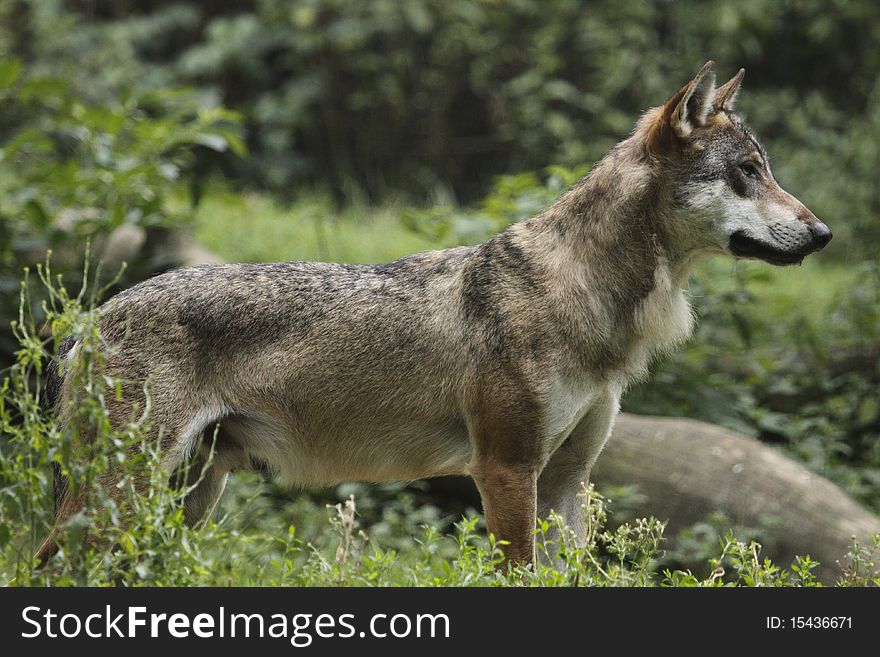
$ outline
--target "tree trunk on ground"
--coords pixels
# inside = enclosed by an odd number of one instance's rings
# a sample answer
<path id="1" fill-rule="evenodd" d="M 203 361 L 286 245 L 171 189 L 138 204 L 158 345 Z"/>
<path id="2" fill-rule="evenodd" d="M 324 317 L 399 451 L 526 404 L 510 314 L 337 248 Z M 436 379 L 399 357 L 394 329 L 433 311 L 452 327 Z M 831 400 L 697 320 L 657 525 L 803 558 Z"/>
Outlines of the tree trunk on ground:
<path id="1" fill-rule="evenodd" d="M 636 484 L 648 500 L 640 512 L 669 520 L 668 530 L 671 534 L 700 520 L 713 511 L 721 510 L 736 524 L 748 527 L 764 527 L 769 540 L 765 554 L 781 565 L 788 565 L 796 555 L 808 555 L 822 563 L 820 575 L 827 582 L 837 576 L 854 537 L 863 545 L 871 543 L 870 534 L 880 532 L 880 517 L 866 510 L 833 483 L 757 440 L 717 426 L 693 420 L 621 414 L 611 440 L 597 463 L 593 476 L 597 486 Z"/>

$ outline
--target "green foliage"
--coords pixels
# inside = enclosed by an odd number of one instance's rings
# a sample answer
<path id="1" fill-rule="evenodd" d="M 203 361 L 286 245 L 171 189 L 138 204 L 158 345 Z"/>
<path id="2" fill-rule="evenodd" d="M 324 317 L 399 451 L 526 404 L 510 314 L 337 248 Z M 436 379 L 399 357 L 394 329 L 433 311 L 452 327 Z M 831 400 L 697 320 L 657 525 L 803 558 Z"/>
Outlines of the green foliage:
<path id="1" fill-rule="evenodd" d="M 188 0 L 100 3 L 79 11 L 70 3 L 6 0 L 0 4 L 8 28 L 0 31 L 0 46 L 42 69 L 66 76 L 92 98 L 111 98 L 130 81 L 145 90 L 187 84 L 243 113 L 254 157 L 234 163 L 224 156 L 207 158 L 246 179 L 287 195 L 305 181 L 329 187 L 337 197 L 378 199 L 402 191 L 468 200 L 479 198 L 497 174 L 540 169 L 553 163 L 576 167 L 593 162 L 626 132 L 640 112 L 665 100 L 709 58 L 716 59 L 721 76 L 746 67 L 746 87 L 739 104 L 778 162 L 778 177 L 834 228 L 837 238 L 828 253 L 845 258 L 841 237 L 877 238 L 880 203 L 874 180 L 880 157 L 876 142 L 880 65 L 876 42 L 880 11 L 874 2 L 793 3 L 774 0 L 639 3 L 526 0 L 493 3 L 474 0 L 311 0 L 295 3 L 279 0 L 207 3 Z M 864 239 L 847 240 L 862 256 Z"/>
<path id="2" fill-rule="evenodd" d="M 356 263 L 387 262 L 403 255 L 437 248 L 427 237 L 409 231 L 401 225 L 399 208 L 392 205 L 373 207 L 357 205 L 337 210 L 328 194 L 315 193 L 302 194 L 294 201 L 285 203 L 264 194 L 251 193 L 241 194 L 211 186 L 194 212 L 193 233 L 198 241 L 229 262 L 284 261 L 304 261 L 311 260 Z"/>
<path id="3" fill-rule="evenodd" d="M 202 108 L 190 92 L 179 90 L 121 93 L 109 102 L 98 103 L 81 94 L 68 79 L 43 75 L 26 69 L 18 58 L 0 62 L 0 264 L 0 354 L 10 354 L 13 345 L 8 330 L 9 321 L 17 315 L 19 282 L 23 268 L 41 261 L 48 250 L 56 250 L 55 266 L 65 273 L 68 286 L 78 285 L 76 277 L 85 247 L 123 226 L 144 229 L 148 242 L 123 282 L 130 283 L 171 264 L 163 251 L 149 249 L 157 244 L 150 237 L 188 222 L 192 208 L 180 205 L 172 210 L 169 201 L 193 162 L 194 148 L 243 152 L 243 146 L 236 130 L 236 115 L 220 108 Z"/>
<path id="4" fill-rule="evenodd" d="M 547 167 L 542 176 L 530 173 L 498 177 L 484 200 L 470 208 L 460 208 L 451 204 L 437 205 L 427 209 L 407 209 L 400 216 L 406 226 L 435 244 L 450 246 L 465 244 L 475 244 L 484 240 L 515 222 L 536 215 L 555 200 L 565 189 L 573 184 L 586 173 L 586 168 L 570 169 L 560 166 Z"/>

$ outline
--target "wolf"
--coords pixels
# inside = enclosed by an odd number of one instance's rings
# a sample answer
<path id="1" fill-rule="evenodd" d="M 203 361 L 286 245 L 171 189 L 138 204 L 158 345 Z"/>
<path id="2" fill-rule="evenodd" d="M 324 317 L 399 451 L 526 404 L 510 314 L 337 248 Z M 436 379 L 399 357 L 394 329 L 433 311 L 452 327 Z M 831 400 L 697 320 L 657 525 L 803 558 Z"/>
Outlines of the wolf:
<path id="1" fill-rule="evenodd" d="M 646 111 L 630 134 L 597 163 L 587 175 L 536 216 L 513 225 L 480 245 L 422 253 L 377 266 L 298 262 L 201 266 L 167 272 L 120 293 L 100 308 L 100 332 L 106 348 L 106 373 L 123 381 L 121 398 L 107 397 L 111 423 L 125 423 L 134 404 L 150 403 L 153 430 L 169 477 L 189 458 L 201 475 L 184 501 L 186 521 L 194 524 L 215 505 L 232 471 L 263 468 L 291 485 L 329 485 L 352 480 L 380 482 L 450 475 L 471 475 L 481 495 L 488 531 L 503 542 L 507 565 L 534 563 L 536 519 L 557 512 L 580 542 L 586 533 L 578 495 L 611 432 L 622 395 L 629 385 L 645 376 L 651 360 L 683 342 L 692 332 L 693 318 L 685 290 L 690 270 L 699 259 L 718 253 L 788 266 L 825 247 L 833 236 L 827 226 L 774 180 L 766 152 L 733 107 L 745 70 L 716 89 L 714 62 L 709 62 L 661 106 Z M 84 505 L 59 475 L 56 526 L 36 554 L 42 564 L 55 552 L 64 522 Z M 72 380 L 54 368 L 47 403 L 58 407 L 60 422 L 68 422 Z M 80 343 L 67 343 L 65 363 L 78 362 Z M 103 482 L 107 491 L 118 491 L 111 471 Z"/>

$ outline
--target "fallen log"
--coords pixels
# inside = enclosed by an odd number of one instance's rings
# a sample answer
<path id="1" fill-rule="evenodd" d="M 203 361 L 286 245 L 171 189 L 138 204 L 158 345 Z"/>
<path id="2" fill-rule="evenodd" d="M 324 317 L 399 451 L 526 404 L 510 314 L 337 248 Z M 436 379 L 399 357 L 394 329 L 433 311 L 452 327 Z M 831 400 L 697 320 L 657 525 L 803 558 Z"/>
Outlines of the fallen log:
<path id="1" fill-rule="evenodd" d="M 613 435 L 594 470 L 593 477 L 598 487 L 636 483 L 647 500 L 641 512 L 669 521 L 667 531 L 671 534 L 704 518 L 713 511 L 721 510 L 736 524 L 748 527 L 762 527 L 769 538 L 765 553 L 778 563 L 788 565 L 798 555 L 808 555 L 822 564 L 818 573 L 827 582 L 840 574 L 840 567 L 854 537 L 863 545 L 871 545 L 870 534 L 880 532 L 880 517 L 866 510 L 830 480 L 812 472 L 779 451 L 747 436 L 708 423 L 687 419 L 621 414 Z"/>

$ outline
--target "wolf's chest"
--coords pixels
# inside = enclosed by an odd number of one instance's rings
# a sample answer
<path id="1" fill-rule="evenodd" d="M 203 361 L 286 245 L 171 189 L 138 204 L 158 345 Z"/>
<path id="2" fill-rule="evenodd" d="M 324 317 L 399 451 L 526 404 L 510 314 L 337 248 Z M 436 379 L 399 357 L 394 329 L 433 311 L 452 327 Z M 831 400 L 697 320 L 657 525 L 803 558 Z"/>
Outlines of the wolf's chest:
<path id="1" fill-rule="evenodd" d="M 681 281 L 671 275 L 666 267 L 660 267 L 656 273 L 654 289 L 637 305 L 634 313 L 632 338 L 626 348 L 624 362 L 620 372 L 624 379 L 622 382 L 624 387 L 634 379 L 638 379 L 644 376 L 652 359 L 667 352 L 680 345 L 689 338 L 693 330 L 694 320 L 691 308 L 681 287 Z"/>
<path id="2" fill-rule="evenodd" d="M 603 409 L 610 404 L 615 407 L 611 417 L 615 414 L 620 395 L 620 388 L 613 382 L 607 381 L 585 372 L 575 373 L 560 373 L 546 385 L 542 397 L 542 445 L 546 456 L 552 454 L 581 423 L 592 413 L 606 414 Z"/>

